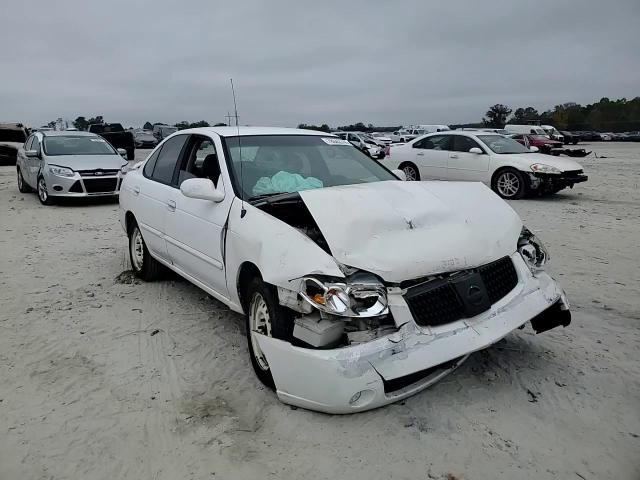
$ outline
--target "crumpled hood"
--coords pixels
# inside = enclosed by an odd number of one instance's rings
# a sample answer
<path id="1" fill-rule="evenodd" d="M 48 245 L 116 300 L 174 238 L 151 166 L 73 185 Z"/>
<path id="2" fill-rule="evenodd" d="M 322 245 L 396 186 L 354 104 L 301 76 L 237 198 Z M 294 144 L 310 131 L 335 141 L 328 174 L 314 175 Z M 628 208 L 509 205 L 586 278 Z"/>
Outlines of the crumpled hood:
<path id="1" fill-rule="evenodd" d="M 434 274 L 479 266 L 511 254 L 515 251 L 522 225 L 521 220 L 508 204 L 481 183 L 457 182 L 418 182 L 386 181 L 373 183 L 317 189 L 299 192 L 323 234 L 335 259 L 340 263 L 374 273 L 389 282 L 398 282 Z"/>
<path id="2" fill-rule="evenodd" d="M 71 168 L 72 170 L 119 169 L 124 165 L 128 163 L 122 156 L 118 155 L 61 155 L 57 156 L 47 156 L 47 163 L 51 165 L 57 165 L 63 167 Z"/>

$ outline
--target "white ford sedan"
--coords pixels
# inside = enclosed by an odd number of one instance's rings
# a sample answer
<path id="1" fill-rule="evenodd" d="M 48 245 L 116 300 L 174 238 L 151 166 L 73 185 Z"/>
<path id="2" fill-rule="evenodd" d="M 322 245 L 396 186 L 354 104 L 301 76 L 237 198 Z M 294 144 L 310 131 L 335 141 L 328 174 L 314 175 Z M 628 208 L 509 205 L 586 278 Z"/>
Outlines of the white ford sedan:
<path id="1" fill-rule="evenodd" d="M 383 165 L 393 169 L 399 168 L 405 172 L 407 180 L 446 180 L 482 182 L 494 190 L 497 194 L 506 199 L 519 199 L 530 193 L 555 193 L 563 189 L 588 180 L 581 165 L 573 160 L 556 156 L 537 153 L 537 148 L 530 149 L 510 138 L 490 132 L 454 131 L 429 134 L 415 139 L 404 145 L 392 145 L 389 155 L 381 161 Z"/>
<path id="2" fill-rule="evenodd" d="M 246 127 L 184 129 L 163 141 L 144 162 L 126 174 L 120 193 L 120 221 L 129 238 L 130 259 L 134 272 L 143 279 L 152 280 L 166 266 L 245 316 L 248 351 L 256 375 L 286 403 L 330 413 L 349 413 L 377 407 L 413 395 L 450 373 L 473 352 L 485 348 L 527 323 L 538 333 L 570 322 L 569 305 L 561 287 L 544 270 L 548 255 L 542 243 L 524 227 L 514 211 L 482 184 L 455 182 L 405 182 L 345 140 L 324 133 L 305 130 Z"/>

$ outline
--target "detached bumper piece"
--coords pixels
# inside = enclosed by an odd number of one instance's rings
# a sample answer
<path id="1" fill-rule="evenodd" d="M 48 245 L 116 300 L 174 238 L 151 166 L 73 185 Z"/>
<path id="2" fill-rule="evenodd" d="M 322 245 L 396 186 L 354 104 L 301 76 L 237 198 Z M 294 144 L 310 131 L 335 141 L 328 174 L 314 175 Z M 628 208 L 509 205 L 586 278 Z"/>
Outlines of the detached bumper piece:
<path id="1" fill-rule="evenodd" d="M 562 309 L 562 303 L 559 301 L 554 304 L 530 320 L 532 327 L 537 334 L 539 334 L 559 326 L 567 327 L 571 322 L 571 312 L 567 309 Z"/>

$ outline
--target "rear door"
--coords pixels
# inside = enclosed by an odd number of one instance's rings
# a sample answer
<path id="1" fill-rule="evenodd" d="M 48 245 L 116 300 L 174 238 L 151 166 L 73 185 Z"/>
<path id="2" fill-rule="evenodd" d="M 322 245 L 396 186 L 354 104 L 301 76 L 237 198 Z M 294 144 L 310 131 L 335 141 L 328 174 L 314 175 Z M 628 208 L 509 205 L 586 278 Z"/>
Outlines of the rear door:
<path id="1" fill-rule="evenodd" d="M 447 179 L 447 165 L 450 147 L 451 136 L 445 135 L 435 135 L 433 136 L 425 137 L 417 141 L 412 144 L 412 149 L 415 153 L 414 158 L 414 162 L 417 166 L 420 172 L 420 179 Z"/>
<path id="2" fill-rule="evenodd" d="M 220 163 L 222 159 L 222 146 L 218 136 L 192 135 L 188 141 L 178 173 L 176 188 L 170 193 L 170 198 L 174 203 L 175 208 L 169 211 L 167 218 L 166 240 L 168 253 L 172 263 L 185 274 L 197 280 L 226 298 L 228 293 L 223 256 L 223 233 L 233 198 L 232 186 L 221 176 Z M 224 200 L 218 203 L 207 200 L 189 198 L 183 195 L 179 189 L 180 184 L 190 178 L 206 178 L 213 182 L 216 188 L 226 192 Z"/>
<path id="3" fill-rule="evenodd" d="M 490 182 L 489 167 L 490 157 L 485 149 L 474 139 L 470 137 L 462 135 L 452 135 L 452 144 L 449 156 L 447 170 L 447 178 L 450 180 Z M 468 152 L 473 148 L 479 148 L 483 153 L 480 154 Z"/>
<path id="4" fill-rule="evenodd" d="M 175 202 L 172 197 L 176 190 L 175 179 L 180 159 L 189 135 L 178 135 L 167 140 L 149 159 L 145 165 L 142 176 L 137 176 L 135 181 L 131 186 L 134 195 L 139 197 L 134 212 L 147 247 L 155 256 L 169 262 L 165 238 L 165 234 L 167 226 L 167 215 L 175 210 Z"/>

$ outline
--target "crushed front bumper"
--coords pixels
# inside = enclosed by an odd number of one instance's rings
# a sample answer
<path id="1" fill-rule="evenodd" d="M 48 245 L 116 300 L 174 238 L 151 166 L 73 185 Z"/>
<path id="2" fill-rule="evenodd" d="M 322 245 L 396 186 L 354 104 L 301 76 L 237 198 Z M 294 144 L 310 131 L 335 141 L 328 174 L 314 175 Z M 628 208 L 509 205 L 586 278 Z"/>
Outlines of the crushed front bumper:
<path id="1" fill-rule="evenodd" d="M 546 191 L 556 191 L 567 187 L 572 188 L 575 184 L 588 181 L 588 176 L 581 171 L 567 171 L 560 174 L 530 173 L 530 187 L 535 190 Z"/>
<path id="2" fill-rule="evenodd" d="M 548 274 L 541 272 L 533 276 L 518 253 L 511 256 L 518 274 L 518 284 L 512 291 L 486 311 L 475 317 L 436 327 L 420 327 L 412 319 L 409 308 L 401 295 L 389 295 L 391 311 L 397 323 L 404 322 L 397 332 L 366 343 L 337 349 L 319 350 L 296 347 L 287 342 L 255 333 L 260 346 L 269 363 L 279 397 L 284 403 L 328 413 L 343 414 L 372 409 L 411 396 L 436 382 L 459 366 L 470 353 L 486 348 L 529 321 L 536 318 L 544 324 L 554 320 L 540 320 L 542 313 L 555 305 L 562 311 L 568 313 L 569 305 L 561 288 Z M 565 320 L 556 324 L 568 324 Z"/>

